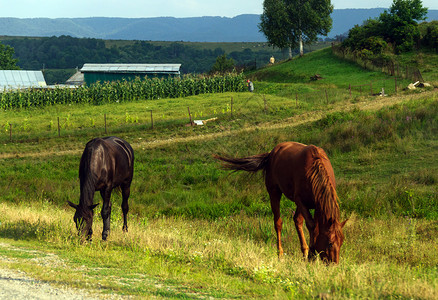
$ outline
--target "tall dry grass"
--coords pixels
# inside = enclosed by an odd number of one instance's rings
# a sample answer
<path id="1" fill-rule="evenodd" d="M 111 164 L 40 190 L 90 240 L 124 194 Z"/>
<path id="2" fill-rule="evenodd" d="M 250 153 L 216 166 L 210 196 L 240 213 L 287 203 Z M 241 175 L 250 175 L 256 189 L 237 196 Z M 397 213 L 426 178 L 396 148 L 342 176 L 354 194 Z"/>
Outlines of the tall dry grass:
<path id="1" fill-rule="evenodd" d="M 96 216 L 94 226 L 94 240 L 90 243 L 81 244 L 76 234 L 70 210 L 58 210 L 48 203 L 37 205 L 24 205 L 0 204 L 0 232 L 2 240 L 10 241 L 18 238 L 40 246 L 44 244 L 45 251 L 61 253 L 66 267 L 55 272 L 63 272 L 62 280 L 68 280 L 66 274 L 73 273 L 77 275 L 78 269 L 71 264 L 80 257 L 84 275 L 92 271 L 101 262 L 109 274 L 117 273 L 117 278 L 127 280 L 129 288 L 116 283 L 106 282 L 114 290 L 145 296 L 141 283 L 131 279 L 133 273 L 154 274 L 155 278 L 178 278 L 180 284 L 197 286 L 209 283 L 215 288 L 226 291 L 227 295 L 266 296 L 271 291 L 274 298 L 295 298 L 333 297 L 337 299 L 366 298 L 409 298 L 436 299 L 438 288 L 438 255 L 435 250 L 438 240 L 433 234 L 438 228 L 438 224 L 432 221 L 393 217 L 383 220 L 370 220 L 351 215 L 345 229 L 346 241 L 342 249 L 340 265 L 328 266 L 319 261 L 309 262 L 302 260 L 291 217 L 285 216 L 286 229 L 284 235 L 286 256 L 280 261 L 276 255 L 274 234 L 271 218 L 236 216 L 210 221 L 168 217 L 140 219 L 130 215 L 129 233 L 125 234 L 121 231 L 122 224 L 118 208 L 113 208 L 112 231 L 108 243 L 100 242 L 101 219 Z M 79 276 L 72 276 L 74 285 Z M 242 286 L 242 282 L 249 282 L 247 287 Z M 41 270 L 35 276 L 43 276 Z M 124 270 L 127 263 L 131 267 Z M 82 258 L 79 252 L 87 256 Z"/>

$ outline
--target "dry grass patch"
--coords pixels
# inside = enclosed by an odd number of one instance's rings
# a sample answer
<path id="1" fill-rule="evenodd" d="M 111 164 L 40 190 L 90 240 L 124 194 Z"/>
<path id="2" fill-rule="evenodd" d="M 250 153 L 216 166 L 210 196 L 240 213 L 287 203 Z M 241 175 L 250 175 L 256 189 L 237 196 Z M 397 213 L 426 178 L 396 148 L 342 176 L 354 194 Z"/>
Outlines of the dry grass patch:
<path id="1" fill-rule="evenodd" d="M 27 265 L 38 265 L 38 268 L 21 268 L 35 276 L 56 281 L 56 272 L 64 273 L 59 277 L 65 283 L 77 286 L 85 283 L 94 289 L 104 285 L 106 291 L 113 290 L 136 295 L 148 295 L 144 288 L 148 280 L 156 294 L 171 284 L 176 294 L 185 293 L 181 287 L 191 286 L 191 291 L 196 291 L 207 285 L 226 293 L 213 295 L 209 289 L 206 293 L 211 296 L 267 296 L 270 290 L 276 298 L 333 296 L 338 299 L 395 297 L 433 299 L 438 291 L 437 272 L 438 257 L 435 247 L 438 241 L 429 234 L 437 229 L 437 223 L 432 221 L 390 217 L 386 220 L 361 219 L 353 214 L 345 227 L 346 240 L 341 253 L 341 263 L 337 266 L 327 266 L 319 261 L 311 263 L 302 260 L 291 218 L 285 218 L 290 227 L 284 235 L 287 254 L 283 260 L 277 259 L 273 228 L 270 239 L 267 227 L 271 222 L 271 218 L 262 218 L 237 216 L 210 222 L 203 220 L 190 220 L 172 217 L 141 219 L 131 216 L 129 223 L 129 233 L 125 234 L 121 231 L 122 223 L 117 213 L 113 213 L 112 231 L 108 242 L 100 242 L 101 222 L 97 216 L 94 225 L 95 236 L 92 243 L 81 244 L 76 235 L 71 210 L 60 210 L 50 205 L 46 207 L 16 206 L 0 204 L 2 238 L 8 241 L 21 235 L 40 251 L 57 254 L 64 263 L 55 266 L 41 262 L 50 260 L 32 257 L 19 259 Z M 52 270 L 52 274 L 45 274 L 43 270 Z M 84 280 L 80 274 L 88 274 Z M 147 280 L 138 280 L 145 275 Z M 20 247 L 27 243 L 20 241 Z"/>

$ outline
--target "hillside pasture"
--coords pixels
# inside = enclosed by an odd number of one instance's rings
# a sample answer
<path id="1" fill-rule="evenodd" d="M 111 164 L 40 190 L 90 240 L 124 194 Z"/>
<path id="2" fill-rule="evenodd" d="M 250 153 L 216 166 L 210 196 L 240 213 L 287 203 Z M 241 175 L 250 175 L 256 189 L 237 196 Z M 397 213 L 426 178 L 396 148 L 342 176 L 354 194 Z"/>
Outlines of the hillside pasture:
<path id="1" fill-rule="evenodd" d="M 28 117 L 29 130 L 17 133 L 11 143 L 3 126 L 0 138 L 1 183 L 0 190 L 0 266 L 24 271 L 34 277 L 54 284 L 85 288 L 97 294 L 129 295 L 147 298 L 195 298 L 352 299 L 409 298 L 436 299 L 438 288 L 437 254 L 438 186 L 437 94 L 433 90 L 420 93 L 401 93 L 396 97 L 344 97 L 328 103 L 323 100 L 299 101 L 273 91 L 272 95 L 251 92 L 202 95 L 184 98 L 98 105 L 58 105 L 45 108 L 17 109 L 1 112 L 1 120 L 10 120 L 13 125 Z M 276 253 L 276 241 L 268 197 L 261 174 L 231 173 L 221 170 L 212 157 L 213 153 L 244 156 L 270 151 L 277 143 L 288 140 L 318 145 L 328 153 L 336 175 L 342 219 L 349 219 L 344 230 L 346 240 L 341 250 L 340 265 L 328 266 L 319 261 L 309 262 L 303 260 L 292 218 L 295 205 L 284 197 L 282 201 L 284 258 L 279 260 Z M 79 197 L 78 169 L 80 156 L 87 140 L 104 133 L 102 125 L 85 126 L 89 119 L 102 120 L 103 113 L 120 121 L 108 125 L 108 131 L 130 142 L 134 149 L 136 158 L 128 219 L 129 233 L 122 234 L 121 195 L 113 194 L 112 231 L 106 243 L 95 237 L 91 243 L 81 243 L 72 220 L 73 211 L 65 202 L 76 202 Z M 58 138 L 56 128 L 49 129 L 46 120 L 62 113 L 70 116 L 71 124 Z M 217 117 L 215 121 L 203 126 L 188 126 L 188 115 L 184 116 L 188 106 L 204 118 Z M 325 82 L 305 84 L 311 89 L 327 84 L 338 90 L 346 89 L 341 80 L 328 76 Z M 153 130 L 147 122 L 151 112 L 164 110 L 167 119 L 158 122 Z M 304 83 L 256 81 L 256 87 L 284 85 L 291 90 Z M 94 232 L 102 231 L 99 213 L 95 215 Z M 138 123 L 124 122 L 125 115 L 138 116 Z M 232 97 L 235 105 L 233 117 L 227 109 Z M 216 114 L 206 114 L 204 105 L 216 109 Z"/>

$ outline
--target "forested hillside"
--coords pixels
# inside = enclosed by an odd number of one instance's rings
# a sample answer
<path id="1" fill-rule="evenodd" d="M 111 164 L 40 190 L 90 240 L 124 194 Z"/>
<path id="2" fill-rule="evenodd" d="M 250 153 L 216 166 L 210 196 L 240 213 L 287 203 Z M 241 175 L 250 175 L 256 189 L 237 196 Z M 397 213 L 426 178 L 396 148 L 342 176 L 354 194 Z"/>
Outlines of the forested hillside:
<path id="1" fill-rule="evenodd" d="M 278 58 L 282 57 L 281 51 L 270 47 L 263 43 L 242 43 L 238 46 L 228 49 L 227 43 L 215 45 L 215 48 L 209 47 L 204 47 L 190 43 L 177 42 L 163 43 L 140 41 L 109 41 L 87 38 L 75 38 L 68 36 L 58 37 L 26 38 L 0 37 L 0 43 L 13 46 L 18 61 L 17 65 L 23 70 L 47 70 L 46 79 L 49 83 L 62 83 L 73 73 L 75 68 L 81 68 L 84 63 L 182 63 L 181 72 L 185 74 L 190 73 L 204 73 L 209 72 L 217 57 L 224 54 L 233 59 L 236 67 L 254 68 L 255 64 L 266 65 L 272 55 Z M 70 69 L 67 71 L 57 71 L 55 75 L 53 69 L 60 70 Z"/>

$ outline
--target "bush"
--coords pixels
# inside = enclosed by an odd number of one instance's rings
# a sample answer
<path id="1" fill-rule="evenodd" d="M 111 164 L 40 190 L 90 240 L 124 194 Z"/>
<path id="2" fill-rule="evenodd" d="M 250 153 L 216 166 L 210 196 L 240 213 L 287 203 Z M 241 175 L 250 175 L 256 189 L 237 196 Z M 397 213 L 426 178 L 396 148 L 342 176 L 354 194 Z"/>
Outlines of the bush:
<path id="1" fill-rule="evenodd" d="M 383 53 L 386 49 L 387 49 L 388 45 L 383 39 L 384 38 L 380 37 L 372 36 L 365 40 L 363 46 L 366 50 L 367 49 L 373 53 L 374 55 Z"/>

